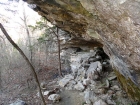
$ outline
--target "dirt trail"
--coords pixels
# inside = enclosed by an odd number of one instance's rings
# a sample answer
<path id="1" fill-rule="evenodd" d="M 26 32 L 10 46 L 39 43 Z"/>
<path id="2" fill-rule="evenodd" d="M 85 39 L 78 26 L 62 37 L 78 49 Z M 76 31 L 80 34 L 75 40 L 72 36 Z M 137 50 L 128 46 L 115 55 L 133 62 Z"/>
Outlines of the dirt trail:
<path id="1" fill-rule="evenodd" d="M 74 91 L 70 90 L 72 91 L 68 90 L 62 90 L 64 91 L 60 93 L 60 95 L 62 99 L 59 103 L 55 103 L 52 105 L 82 105 L 84 101 L 83 95 L 79 92 L 78 91 Z"/>

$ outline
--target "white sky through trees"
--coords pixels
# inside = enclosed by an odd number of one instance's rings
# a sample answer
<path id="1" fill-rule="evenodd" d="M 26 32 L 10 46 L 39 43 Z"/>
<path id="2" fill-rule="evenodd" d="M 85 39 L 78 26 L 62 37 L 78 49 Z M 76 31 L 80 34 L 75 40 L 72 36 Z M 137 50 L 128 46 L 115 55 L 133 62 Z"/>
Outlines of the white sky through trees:
<path id="1" fill-rule="evenodd" d="M 16 2 L 16 0 L 0 0 L 0 23 L 2 23 L 7 30 L 9 34 L 13 39 L 15 41 L 17 41 L 19 38 L 20 36 L 20 38 L 24 36 L 22 32 L 20 34 L 21 26 L 24 25 L 22 20 L 20 19 L 23 18 L 23 9 L 25 9 L 25 11 L 28 21 L 28 25 L 34 25 L 36 21 L 40 19 L 40 16 L 37 14 L 39 13 L 37 13 L 28 7 L 27 3 L 26 3 L 21 0 L 18 1 L 20 2 Z"/>

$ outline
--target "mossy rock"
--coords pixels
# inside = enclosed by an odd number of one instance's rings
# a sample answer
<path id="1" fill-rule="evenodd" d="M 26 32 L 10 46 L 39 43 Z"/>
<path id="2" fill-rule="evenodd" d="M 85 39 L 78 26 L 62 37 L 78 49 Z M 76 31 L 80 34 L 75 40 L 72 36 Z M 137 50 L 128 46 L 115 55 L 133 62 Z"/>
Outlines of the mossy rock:
<path id="1" fill-rule="evenodd" d="M 125 90 L 128 95 L 132 101 L 135 101 L 140 102 L 140 89 L 136 84 L 132 82 L 130 78 L 126 78 L 116 70 L 114 70 L 116 74 L 117 78 L 121 85 Z"/>

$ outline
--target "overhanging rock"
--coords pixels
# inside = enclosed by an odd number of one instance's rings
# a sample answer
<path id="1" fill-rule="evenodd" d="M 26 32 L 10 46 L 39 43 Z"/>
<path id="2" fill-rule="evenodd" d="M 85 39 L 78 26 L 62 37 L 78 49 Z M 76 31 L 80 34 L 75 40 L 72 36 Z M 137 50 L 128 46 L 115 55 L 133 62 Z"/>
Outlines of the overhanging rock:
<path id="1" fill-rule="evenodd" d="M 104 45 L 104 50 L 109 56 L 112 62 L 112 64 L 120 82 L 128 94 L 133 100 L 140 101 L 140 90 L 139 86 L 140 82 L 140 24 L 140 1 L 138 0 L 27 0 L 27 2 L 31 5 L 33 5 L 33 9 L 43 16 L 53 24 L 56 25 L 62 29 L 67 31 L 70 33 L 72 33 L 77 40 L 80 39 L 92 42 L 95 42 L 100 43 Z"/>

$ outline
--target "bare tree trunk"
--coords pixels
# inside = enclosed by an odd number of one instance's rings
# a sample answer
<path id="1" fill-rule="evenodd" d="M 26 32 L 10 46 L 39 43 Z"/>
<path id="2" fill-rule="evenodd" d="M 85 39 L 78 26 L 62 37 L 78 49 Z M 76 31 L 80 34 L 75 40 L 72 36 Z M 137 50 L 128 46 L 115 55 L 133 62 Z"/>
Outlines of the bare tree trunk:
<path id="1" fill-rule="evenodd" d="M 2 88 L 2 77 L 1 74 L 2 76 L 1 66 L 0 67 L 0 91 Z"/>
<path id="2" fill-rule="evenodd" d="M 45 52 L 46 64 L 48 63 L 48 48 L 47 50 L 48 46 L 47 42 L 45 42 Z"/>
<path id="3" fill-rule="evenodd" d="M 59 75 L 62 76 L 63 76 L 61 70 L 61 60 L 60 55 L 61 51 L 60 46 L 60 42 L 59 35 L 58 31 L 59 31 L 57 27 L 57 33 L 56 37 L 57 35 L 58 48 L 58 54 L 59 66 Z"/>
<path id="4" fill-rule="evenodd" d="M 40 95 L 42 100 L 43 104 L 46 105 L 46 103 L 42 93 L 40 85 L 39 80 L 36 73 L 34 68 L 30 61 L 29 60 L 25 55 L 23 52 L 18 46 L 11 38 L 8 34 L 6 30 L 4 28 L 2 24 L 0 22 L 0 27 L 2 31 L 8 40 L 19 52 L 25 60 L 30 67 L 34 76 L 36 82 L 38 86 Z"/>
<path id="5" fill-rule="evenodd" d="M 30 36 L 28 27 L 26 23 L 25 24 L 26 31 L 28 38 L 29 46 L 30 56 L 30 60 L 32 63 L 32 53 L 33 53 L 32 49 L 31 40 L 31 36 Z"/>
<path id="6" fill-rule="evenodd" d="M 61 62 L 60 53 L 61 49 L 60 48 L 60 42 L 59 38 L 58 27 L 57 29 L 57 33 L 53 32 L 55 31 L 51 29 L 51 30 L 56 37 L 57 38 L 58 48 L 58 56 L 59 68 L 58 67 L 59 76 L 63 77 L 61 70 Z"/>
<path id="7" fill-rule="evenodd" d="M 27 17 L 25 12 L 25 8 L 23 6 L 23 18 L 20 19 L 23 21 L 25 28 L 27 36 L 28 40 L 27 38 L 28 42 L 29 46 L 28 45 L 29 49 L 30 55 L 29 55 L 31 63 L 32 63 L 32 51 L 33 53 L 32 49 L 31 40 L 31 35 L 30 35 L 27 23 Z"/>

